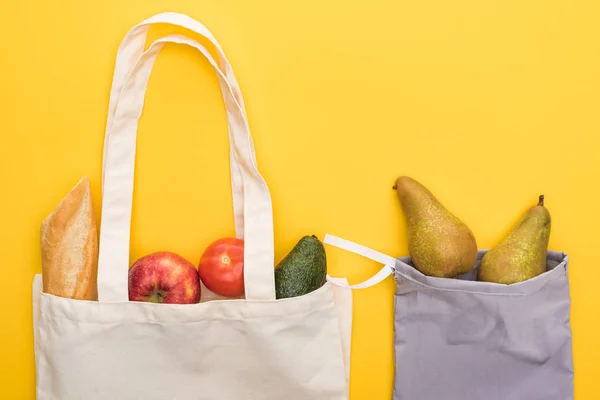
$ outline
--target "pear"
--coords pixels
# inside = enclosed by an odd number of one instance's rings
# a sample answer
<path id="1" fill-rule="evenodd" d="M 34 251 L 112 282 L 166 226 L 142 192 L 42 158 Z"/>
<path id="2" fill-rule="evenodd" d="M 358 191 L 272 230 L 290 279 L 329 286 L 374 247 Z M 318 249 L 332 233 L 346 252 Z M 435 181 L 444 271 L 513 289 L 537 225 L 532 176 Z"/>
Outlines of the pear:
<path id="1" fill-rule="evenodd" d="M 518 223 L 502 241 L 485 254 L 481 262 L 478 273 L 478 280 L 503 284 L 511 284 L 524 281 L 546 272 L 546 257 L 551 228 L 551 218 L 548 210 L 544 205 L 544 196 L 540 195 L 538 204 L 530 208 Z"/>
<path id="2" fill-rule="evenodd" d="M 437 277 L 452 278 L 471 271 L 475 265 L 477 259 L 478 251 L 476 240 L 471 230 L 461 220 L 446 209 L 427 188 L 412 178 L 406 176 L 402 176 L 397 179 L 394 188 L 397 192 L 407 223 L 409 253 L 416 269 L 426 275 Z"/>

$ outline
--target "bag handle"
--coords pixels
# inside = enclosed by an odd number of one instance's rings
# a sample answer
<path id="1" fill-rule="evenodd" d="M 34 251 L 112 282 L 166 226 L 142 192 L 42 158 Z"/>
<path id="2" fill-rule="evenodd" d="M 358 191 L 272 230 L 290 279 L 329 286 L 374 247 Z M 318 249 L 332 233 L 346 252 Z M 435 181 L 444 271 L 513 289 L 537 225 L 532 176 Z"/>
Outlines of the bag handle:
<path id="1" fill-rule="evenodd" d="M 202 24 L 186 15 L 173 12 L 167 12 L 155 15 L 138 24 L 129 31 L 120 45 L 117 55 L 110 98 L 104 146 L 103 157 L 102 182 L 104 187 L 105 165 L 117 101 L 125 80 L 144 51 L 147 35 L 151 26 L 157 24 L 167 24 L 185 28 L 208 40 L 214 47 L 218 55 L 219 67 L 225 76 L 231 87 L 235 98 L 244 113 L 244 118 L 247 120 L 242 94 L 230 64 L 225 55 L 220 45 L 212 33 Z M 236 237 L 243 238 L 244 225 L 243 210 L 243 192 L 241 174 L 235 162 L 235 153 L 232 146 L 233 141 L 231 127 L 233 123 L 227 115 L 229 129 L 230 155 L 230 167 Z M 254 145 L 251 136 L 249 136 L 252 160 L 256 167 L 256 159 Z M 222 94 L 227 89 L 221 86 Z"/>
<path id="2" fill-rule="evenodd" d="M 129 242 L 133 185 L 134 162 L 138 121 L 142 113 L 145 92 L 152 67 L 155 59 L 166 42 L 185 44 L 197 49 L 207 58 L 217 73 L 222 89 L 229 123 L 232 171 L 237 170 L 241 179 L 241 196 L 234 190 L 234 200 L 242 209 L 245 267 L 244 273 L 246 298 L 250 300 L 275 300 L 274 275 L 273 271 L 274 257 L 272 208 L 269 191 L 264 180 L 257 170 L 250 134 L 243 106 L 236 97 L 234 87 L 206 49 L 195 41 L 180 35 L 171 35 L 154 42 L 147 51 L 144 51 L 121 83 L 115 74 L 116 85 L 122 87 L 117 94 L 113 89 L 105 145 L 102 214 L 98 274 L 99 302 L 111 302 L 128 301 L 127 272 L 129 265 Z M 120 47 L 117 64 L 124 59 L 121 52 L 129 48 L 130 34 Z M 163 14 L 162 22 L 174 14 Z M 117 70 L 122 71 L 123 66 L 117 65 Z M 176 14 L 180 17 L 190 18 Z"/>
<path id="3" fill-rule="evenodd" d="M 374 286 L 384 280 L 395 272 L 395 267 L 396 259 L 392 257 L 366 247 L 328 234 L 324 238 L 324 243 L 349 251 L 385 265 L 384 267 L 378 271 L 375 275 L 363 282 L 353 285 L 349 285 L 338 281 L 328 275 L 327 278 L 330 283 L 339 286 L 354 289 L 362 289 Z"/>

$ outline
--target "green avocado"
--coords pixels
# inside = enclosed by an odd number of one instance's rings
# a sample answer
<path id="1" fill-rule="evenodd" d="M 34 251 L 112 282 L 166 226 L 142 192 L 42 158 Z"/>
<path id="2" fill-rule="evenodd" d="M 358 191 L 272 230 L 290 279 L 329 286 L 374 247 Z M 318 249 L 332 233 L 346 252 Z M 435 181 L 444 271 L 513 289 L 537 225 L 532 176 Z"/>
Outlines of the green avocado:
<path id="1" fill-rule="evenodd" d="M 300 296 L 307 294 L 321 287 L 326 283 L 327 269 L 325 248 L 319 239 L 315 235 L 302 237 L 288 255 L 276 266 L 275 271 L 276 297 L 278 299 Z"/>

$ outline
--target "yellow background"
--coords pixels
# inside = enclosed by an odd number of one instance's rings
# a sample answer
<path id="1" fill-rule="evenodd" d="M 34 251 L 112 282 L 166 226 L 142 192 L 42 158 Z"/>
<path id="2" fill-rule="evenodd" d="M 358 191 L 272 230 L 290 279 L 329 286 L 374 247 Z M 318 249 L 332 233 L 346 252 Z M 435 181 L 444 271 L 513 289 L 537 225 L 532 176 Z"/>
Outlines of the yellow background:
<path id="1" fill-rule="evenodd" d="M 30 282 L 40 270 L 39 225 L 83 174 L 91 177 L 95 204 L 99 216 L 101 152 L 110 85 L 117 46 L 130 26 L 157 12 L 171 10 L 189 14 L 211 28 L 226 51 L 242 87 L 258 153 L 259 166 L 272 191 L 276 234 L 276 257 L 279 261 L 302 235 L 332 233 L 396 256 L 407 254 L 403 217 L 391 186 L 397 174 L 409 174 L 422 182 L 473 229 L 481 247 L 493 246 L 542 192 L 554 220 L 550 247 L 570 254 L 576 399 L 595 399 L 600 391 L 599 367 L 600 303 L 598 252 L 600 219 L 598 186 L 600 131 L 600 3 L 596 1 L 371 0 L 367 1 L 327 0 L 145 0 L 61 1 L 3 0 L 0 15 L 0 289 L 0 399 L 34 399 L 34 376 Z M 156 63 L 140 128 L 131 245 L 131 260 L 154 250 L 170 249 L 196 262 L 205 246 L 218 237 L 233 234 L 225 119 L 217 82 L 206 63 L 190 50 L 168 47 Z M 392 380 L 392 279 L 375 288 L 355 292 L 351 393 L 353 399 L 390 399 Z M 329 273 L 358 282 L 376 272 L 378 265 L 329 247 Z"/>

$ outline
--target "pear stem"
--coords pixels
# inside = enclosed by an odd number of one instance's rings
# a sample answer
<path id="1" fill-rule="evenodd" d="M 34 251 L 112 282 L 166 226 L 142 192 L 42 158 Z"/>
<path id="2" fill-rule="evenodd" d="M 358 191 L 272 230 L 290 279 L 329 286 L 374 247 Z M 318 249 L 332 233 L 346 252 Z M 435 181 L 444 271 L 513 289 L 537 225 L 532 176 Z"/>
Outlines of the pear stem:
<path id="1" fill-rule="evenodd" d="M 393 190 L 397 190 L 397 185 L 394 185 L 393 188 Z"/>
<path id="2" fill-rule="evenodd" d="M 539 198 L 538 206 L 544 206 L 544 195 L 540 195 Z"/>

